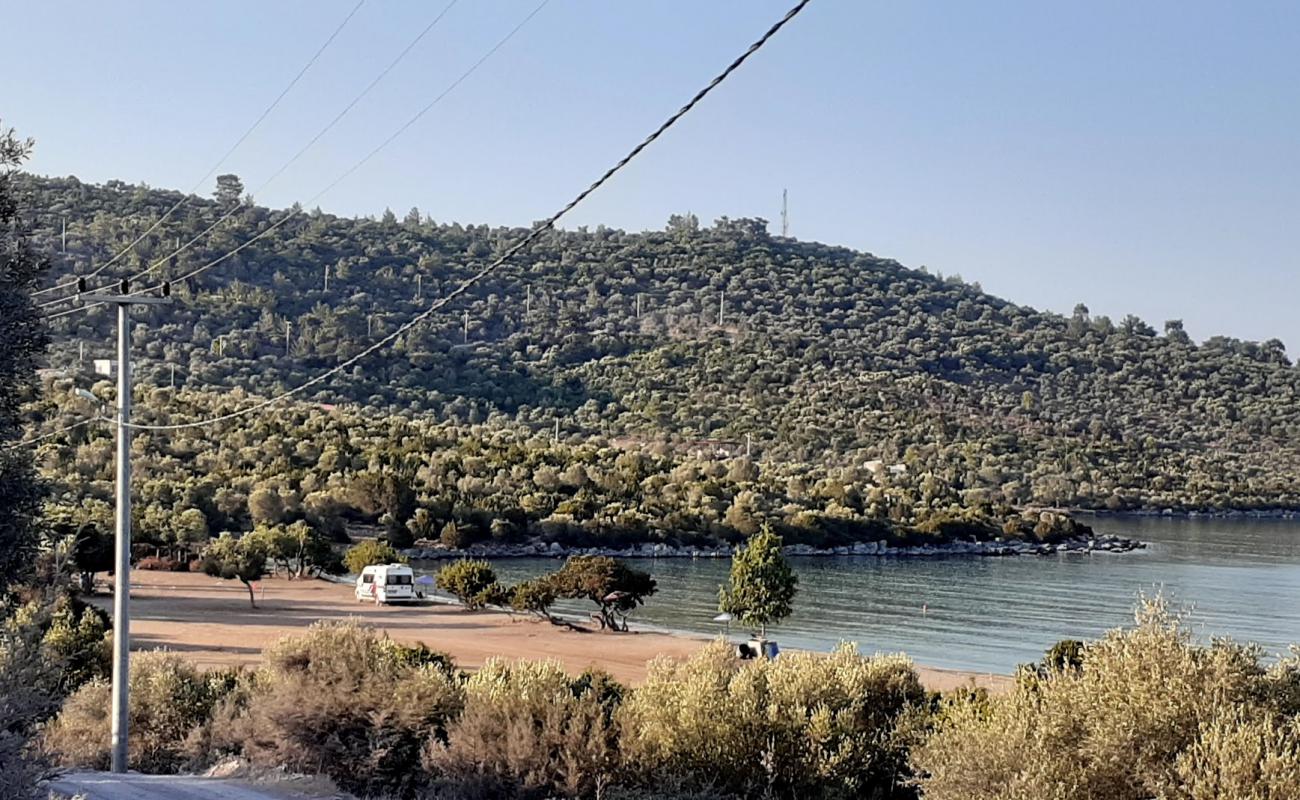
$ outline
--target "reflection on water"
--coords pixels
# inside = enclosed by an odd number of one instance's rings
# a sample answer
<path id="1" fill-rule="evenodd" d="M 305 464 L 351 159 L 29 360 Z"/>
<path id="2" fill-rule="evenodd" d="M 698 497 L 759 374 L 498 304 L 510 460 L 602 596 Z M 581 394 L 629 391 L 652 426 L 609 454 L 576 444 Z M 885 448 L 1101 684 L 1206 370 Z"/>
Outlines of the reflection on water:
<path id="1" fill-rule="evenodd" d="M 801 581 L 794 615 L 774 633 L 784 646 L 828 649 L 841 640 L 855 641 L 864 652 L 905 651 L 918 662 L 952 668 L 1008 672 L 1019 663 L 1035 660 L 1060 638 L 1094 638 L 1107 629 L 1130 622 L 1137 596 L 1163 591 L 1175 606 L 1192 607 L 1194 628 L 1203 637 L 1226 635 L 1259 643 L 1271 654 L 1300 639 L 1300 521 L 1100 518 L 1093 523 L 1097 531 L 1135 537 L 1150 544 L 1146 552 L 1041 557 L 902 559 L 868 557 L 800 558 L 791 560 Z M 661 627 L 716 634 L 717 592 L 728 571 L 727 559 L 638 560 L 637 565 L 654 573 L 661 589 L 633 619 Z M 511 582 L 556 568 L 558 562 L 548 559 L 503 560 L 494 565 L 504 581 Z"/>

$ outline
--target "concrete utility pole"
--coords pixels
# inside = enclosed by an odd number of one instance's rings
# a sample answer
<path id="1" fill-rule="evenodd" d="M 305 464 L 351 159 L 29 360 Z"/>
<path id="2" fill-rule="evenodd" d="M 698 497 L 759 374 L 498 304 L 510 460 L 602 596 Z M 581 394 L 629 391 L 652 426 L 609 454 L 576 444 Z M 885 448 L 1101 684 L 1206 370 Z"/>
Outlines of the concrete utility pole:
<path id="1" fill-rule="evenodd" d="M 752 453 L 752 435 L 748 433 L 746 435 L 746 443 L 745 452 L 746 458 L 750 458 Z"/>
<path id="2" fill-rule="evenodd" d="M 61 230 L 62 248 L 61 246 L 62 253 L 66 254 L 67 250 L 66 217 L 61 217 Z"/>
<path id="3" fill-rule="evenodd" d="M 525 315 L 525 319 L 529 318 L 531 306 L 531 284 L 526 285 Z"/>
<path id="4" fill-rule="evenodd" d="M 789 233 L 788 202 L 787 204 L 787 190 L 783 188 L 782 199 L 781 226 L 781 234 L 783 238 L 788 237 Z"/>
<path id="5" fill-rule="evenodd" d="M 464 343 L 468 343 L 468 333 L 469 317 L 469 313 L 467 310 L 464 312 L 463 323 L 463 337 Z"/>
<path id="6" fill-rule="evenodd" d="M 285 352 L 287 358 L 290 354 L 290 350 L 291 322 L 286 319 L 285 328 Z"/>
<path id="7" fill-rule="evenodd" d="M 418 274 L 416 275 L 417 280 L 416 299 L 419 300 L 422 295 L 422 275 Z"/>
<path id="8" fill-rule="evenodd" d="M 636 296 L 636 318 L 640 319 L 642 315 L 642 293 L 638 292 Z"/>
<path id="9" fill-rule="evenodd" d="M 170 302 L 170 284 L 163 283 L 163 297 L 149 297 L 130 294 L 129 281 L 124 279 L 119 283 L 119 294 L 85 294 L 85 279 L 78 280 L 78 297 L 84 301 L 111 304 L 117 306 L 117 360 L 116 505 L 115 578 L 113 613 L 113 662 L 111 700 L 112 711 L 111 732 L 111 770 L 116 773 L 126 773 L 128 762 L 129 613 L 129 600 L 131 537 L 130 475 L 130 415 L 132 395 L 132 375 L 130 356 L 130 306 L 136 304 L 158 304 Z"/>
<path id="10" fill-rule="evenodd" d="M 324 268 L 324 274 L 323 291 L 328 293 L 329 287 L 329 265 L 325 263 Z"/>
<path id="11" fill-rule="evenodd" d="M 367 315 L 367 336 L 368 338 L 372 336 L 373 328 L 373 315 Z"/>
<path id="12" fill-rule="evenodd" d="M 169 365 L 170 367 L 170 388 L 174 390 L 175 386 L 175 363 Z"/>
<path id="13" fill-rule="evenodd" d="M 718 325 L 719 327 L 723 326 L 725 306 L 725 288 L 720 292 L 718 319 Z"/>
<path id="14" fill-rule="evenodd" d="M 554 422 L 554 429 L 553 442 L 558 444 L 560 432 L 560 421 L 557 417 Z"/>

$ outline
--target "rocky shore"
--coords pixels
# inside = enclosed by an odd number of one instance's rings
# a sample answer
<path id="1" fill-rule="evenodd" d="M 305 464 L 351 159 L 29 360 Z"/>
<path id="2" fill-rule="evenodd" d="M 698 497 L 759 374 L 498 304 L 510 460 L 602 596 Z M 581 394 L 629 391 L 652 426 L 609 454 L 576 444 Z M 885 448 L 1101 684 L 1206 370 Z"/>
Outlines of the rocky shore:
<path id="1" fill-rule="evenodd" d="M 1169 508 L 1162 509 L 1140 509 L 1117 511 L 1102 509 L 1071 509 L 1069 513 L 1076 516 L 1108 517 L 1117 518 L 1150 518 L 1155 517 L 1181 519 L 1195 519 L 1200 518 L 1227 519 L 1284 520 L 1300 519 L 1300 510 L 1282 508 L 1246 510 L 1236 509 L 1214 510 L 1184 510 Z"/>
<path id="2" fill-rule="evenodd" d="M 1055 543 L 1039 543 L 999 538 L 989 541 L 955 540 L 939 544 L 904 547 L 891 546 L 885 540 L 828 548 L 818 548 L 801 544 L 785 546 L 787 556 L 865 556 L 888 557 L 999 556 L 1050 555 L 1064 553 L 1122 553 L 1146 548 L 1140 541 L 1107 534 L 1075 537 Z M 567 547 L 558 543 L 533 542 L 518 544 L 479 543 L 463 549 L 447 548 L 436 542 L 420 541 L 413 547 L 402 550 L 401 554 L 412 560 L 439 560 L 471 557 L 488 559 L 553 557 L 562 558 L 572 555 L 599 555 L 623 558 L 730 558 L 730 547 L 675 546 L 664 543 L 647 543 L 631 548 Z"/>

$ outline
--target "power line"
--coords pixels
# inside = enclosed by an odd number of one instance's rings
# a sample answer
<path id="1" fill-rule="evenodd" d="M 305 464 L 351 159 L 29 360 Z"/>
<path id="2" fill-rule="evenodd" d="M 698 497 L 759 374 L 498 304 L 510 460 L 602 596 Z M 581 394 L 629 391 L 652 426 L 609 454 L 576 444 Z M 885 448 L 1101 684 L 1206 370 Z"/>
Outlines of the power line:
<path id="1" fill-rule="evenodd" d="M 359 0 L 356 4 L 325 41 L 272 102 L 267 106 L 253 123 L 199 181 L 146 230 L 108 261 L 91 272 L 86 278 L 94 277 L 115 263 L 153 232 L 188 200 L 233 154 L 263 122 L 315 63 L 361 8 L 367 0 Z M 76 286 L 76 279 L 32 293 L 33 298 L 45 293 Z"/>
<path id="2" fill-rule="evenodd" d="M 456 4 L 459 0 L 452 0 L 410 41 L 404 49 L 377 74 L 375 78 L 301 148 L 253 191 L 253 195 L 259 194 L 295 163 L 328 132 L 332 129 L 398 65 Z M 146 268 L 130 276 L 128 280 L 133 281 L 151 272 L 187 250 L 213 230 L 244 209 L 243 203 L 238 203 L 197 235 L 167 255 L 151 264 Z M 60 303 L 71 298 L 65 297 L 50 303 L 42 304 L 41 308 Z M 67 314 L 63 313 L 49 317 L 53 319 Z"/>
<path id="3" fill-rule="evenodd" d="M 98 415 L 56 429 L 48 433 L 5 444 L 0 446 L 0 451 L 4 451 L 38 443 L 55 437 L 98 421 L 111 421 L 106 418 Z"/>
<path id="4" fill-rule="evenodd" d="M 467 79 L 508 42 L 548 4 L 550 0 L 543 0 L 538 5 L 448 86 L 389 136 L 322 189 L 302 204 L 298 210 L 291 210 L 265 229 L 230 251 L 171 280 L 179 283 L 220 264 L 269 235 L 302 212 L 301 207 L 311 205 L 371 160 L 413 125 Z M 101 303 L 93 303 L 48 315 L 45 320 L 53 320 L 95 307 Z M 237 206 L 187 243 L 182 251 L 243 207 Z M 159 287 L 155 286 L 138 290 L 131 294 L 139 294 Z M 146 274 L 147 270 L 132 276 L 131 280 Z M 153 265 L 151 270 L 168 259 L 164 259 Z"/>
<path id="5" fill-rule="evenodd" d="M 809 4 L 810 0 L 801 0 L 694 96 L 614 165 L 560 209 L 535 227 L 493 261 L 394 331 L 358 353 L 311 379 L 278 395 L 240 410 L 193 422 L 163 425 L 145 425 L 133 423 L 121 423 L 133 429 L 159 431 L 196 428 L 241 417 L 268 407 L 300 393 L 342 372 L 371 354 L 385 347 L 466 292 L 479 281 L 493 272 L 553 227 L 555 223 L 602 186 L 670 128 L 725 80 Z"/>

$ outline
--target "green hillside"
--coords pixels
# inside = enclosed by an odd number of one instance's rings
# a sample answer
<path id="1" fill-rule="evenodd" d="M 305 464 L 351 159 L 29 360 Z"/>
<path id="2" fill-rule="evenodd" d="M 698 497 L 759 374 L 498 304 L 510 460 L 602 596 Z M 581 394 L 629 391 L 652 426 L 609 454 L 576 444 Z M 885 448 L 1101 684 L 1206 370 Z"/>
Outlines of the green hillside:
<path id="1" fill-rule="evenodd" d="M 482 423 L 550 432 L 557 418 L 564 437 L 600 436 L 628 450 L 643 442 L 664 455 L 736 456 L 748 445 L 758 465 L 813 464 L 862 485 L 903 485 L 923 505 L 1035 505 L 1114 509 L 1300 509 L 1300 375 L 1277 340 L 1259 344 L 1220 337 L 1195 345 L 1174 321 L 1159 332 L 1140 320 L 1092 317 L 1081 306 L 1071 318 L 1042 312 L 987 295 L 978 285 L 917 271 L 867 253 L 770 236 L 762 220 L 719 220 L 710 228 L 675 216 L 662 232 L 630 233 L 606 228 L 554 233 L 389 350 L 304 398 L 319 403 L 362 403 L 463 425 Z M 228 261 L 175 287 L 176 304 L 139 309 L 135 341 L 140 382 L 165 387 L 172 378 L 190 392 L 240 388 L 262 396 L 297 384 L 380 338 L 487 262 L 523 231 L 431 221 L 414 209 L 403 218 L 347 219 L 307 210 Z M 53 283 L 110 258 L 179 200 L 178 192 L 26 176 L 19 181 L 37 242 L 51 259 Z M 52 321 L 51 367 L 74 366 L 83 342 L 87 357 L 110 357 L 112 319 L 102 307 Z M 249 205 L 161 271 L 169 278 L 203 265 L 264 230 L 284 213 Z M 203 230 L 229 207 L 196 197 L 119 263 L 134 272 Z"/>

